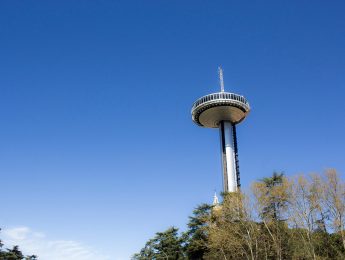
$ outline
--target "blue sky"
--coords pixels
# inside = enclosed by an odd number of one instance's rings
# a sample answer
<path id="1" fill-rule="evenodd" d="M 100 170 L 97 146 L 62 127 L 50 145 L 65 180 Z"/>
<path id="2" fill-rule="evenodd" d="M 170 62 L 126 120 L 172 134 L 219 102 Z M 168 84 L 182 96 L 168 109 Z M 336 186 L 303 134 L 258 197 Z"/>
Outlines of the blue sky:
<path id="1" fill-rule="evenodd" d="M 269 175 L 275 170 L 290 174 L 320 172 L 329 167 L 336 168 L 344 177 L 345 131 L 344 115 L 345 77 L 345 3 L 341 1 L 104 1 L 0 1 L 0 153 L 1 203 L 0 226 L 5 229 L 1 236 L 8 244 L 19 243 L 26 251 L 41 254 L 42 259 L 96 259 L 126 259 L 141 248 L 148 238 L 174 224 L 183 229 L 193 208 L 201 202 L 211 202 L 214 190 L 221 191 L 221 175 L 218 130 L 201 129 L 191 122 L 190 106 L 198 97 L 219 90 L 216 67 L 223 65 L 226 90 L 244 95 L 251 103 L 252 113 L 238 128 L 238 136 L 242 186 L 247 187 L 253 181 Z M 61 251 L 72 253 L 61 257 Z"/>

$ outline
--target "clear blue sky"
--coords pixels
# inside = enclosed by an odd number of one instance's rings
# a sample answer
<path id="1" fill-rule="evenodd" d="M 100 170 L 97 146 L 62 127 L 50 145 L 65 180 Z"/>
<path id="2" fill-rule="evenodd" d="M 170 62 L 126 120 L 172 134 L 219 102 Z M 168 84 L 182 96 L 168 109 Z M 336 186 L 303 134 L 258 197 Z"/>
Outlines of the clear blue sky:
<path id="1" fill-rule="evenodd" d="M 141 248 L 154 233 L 175 225 L 183 229 L 194 207 L 201 202 L 211 202 L 214 190 L 221 191 L 221 177 L 218 130 L 199 128 L 191 122 L 190 108 L 195 99 L 208 93 L 218 91 L 217 66 L 223 65 L 226 90 L 245 95 L 253 108 L 251 114 L 238 128 L 238 136 L 242 186 L 247 188 L 252 181 L 271 174 L 275 170 L 288 174 L 320 172 L 329 167 L 338 169 L 344 177 L 345 170 L 344 108 L 345 88 L 345 1 L 86 1 L 9 1 L 0 2 L 0 189 L 1 203 L 0 226 L 7 230 L 4 235 L 30 249 L 37 243 L 38 253 L 50 247 L 43 240 L 55 243 L 62 241 L 93 249 L 113 259 L 126 259 Z M 73 259 L 89 259 L 85 256 Z"/>

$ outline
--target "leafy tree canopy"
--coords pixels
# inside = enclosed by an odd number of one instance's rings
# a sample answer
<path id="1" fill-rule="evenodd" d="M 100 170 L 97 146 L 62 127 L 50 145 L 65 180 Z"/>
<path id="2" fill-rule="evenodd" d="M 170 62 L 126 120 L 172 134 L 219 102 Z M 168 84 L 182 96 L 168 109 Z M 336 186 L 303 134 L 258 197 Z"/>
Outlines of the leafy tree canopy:
<path id="1" fill-rule="evenodd" d="M 156 233 L 155 237 L 149 240 L 137 255 L 132 256 L 136 260 L 156 260 L 160 259 L 173 260 L 187 259 L 192 260 L 244 259 L 257 260 L 309 259 L 318 260 L 345 259 L 345 184 L 335 170 L 328 170 L 322 175 L 301 175 L 289 178 L 285 177 L 283 173 L 277 173 L 253 183 L 249 192 L 238 192 L 223 194 L 223 200 L 219 205 L 213 206 L 204 203 L 194 210 L 187 226 L 187 231 L 179 235 L 177 228 L 172 227 L 163 232 Z"/>
<path id="2" fill-rule="evenodd" d="M 4 246 L 1 240 L 0 241 L 0 260 L 36 260 L 38 259 L 37 256 L 33 255 L 28 256 L 24 256 L 24 254 L 20 251 L 19 246 L 13 246 L 13 248 L 9 249 L 8 248 L 4 250 L 3 247 Z"/>

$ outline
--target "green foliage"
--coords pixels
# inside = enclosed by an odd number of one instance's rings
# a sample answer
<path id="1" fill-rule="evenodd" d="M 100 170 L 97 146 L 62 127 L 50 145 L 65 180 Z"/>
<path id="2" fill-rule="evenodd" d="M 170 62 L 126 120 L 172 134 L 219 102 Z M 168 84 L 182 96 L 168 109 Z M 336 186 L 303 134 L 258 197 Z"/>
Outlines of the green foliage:
<path id="1" fill-rule="evenodd" d="M 3 244 L 1 240 L 0 241 L 0 260 L 36 260 L 38 259 L 37 256 L 33 255 L 29 256 L 24 256 L 22 252 L 19 250 L 19 246 L 13 246 L 13 248 L 11 249 L 6 249 L 4 252 L 3 248 Z"/>
<path id="2" fill-rule="evenodd" d="M 165 259 L 216 260 L 220 259 L 249 260 L 283 260 L 287 259 L 296 260 L 340 260 L 345 259 L 345 185 L 334 170 L 330 170 L 323 175 L 299 176 L 295 178 L 287 178 L 281 173 L 276 173 L 253 184 L 250 193 L 237 192 L 224 194 L 222 204 L 215 206 L 204 204 L 198 206 L 190 217 L 186 232 L 179 236 L 177 228 L 170 228 L 164 232 L 156 233 L 155 237 L 147 242 L 144 248 L 132 258 L 137 260 L 152 259 L 152 260 Z"/>
<path id="3" fill-rule="evenodd" d="M 176 260 L 185 259 L 183 252 L 183 243 L 182 239 L 178 235 L 178 228 L 172 227 L 165 231 L 156 233 L 156 236 L 148 241 L 143 249 L 141 249 L 140 253 L 136 254 L 131 258 L 134 260 L 148 260 L 146 259 L 155 260 L 161 259 L 170 260 Z"/>
<path id="4" fill-rule="evenodd" d="M 212 206 L 208 204 L 202 204 L 196 208 L 193 212 L 193 216 L 189 216 L 188 230 L 184 234 L 183 238 L 185 242 L 185 248 L 184 248 L 187 258 L 193 260 L 203 259 L 203 257 L 208 251 L 207 242 L 208 244 L 207 238 L 208 239 L 207 227 L 210 220 Z"/>
<path id="5" fill-rule="evenodd" d="M 261 181 L 266 187 L 265 197 L 266 195 L 268 199 L 269 197 L 269 202 L 260 213 L 264 219 L 265 218 L 276 220 L 281 220 L 281 218 L 280 209 L 286 206 L 287 202 L 288 201 L 284 200 L 277 194 L 274 191 L 275 188 L 282 185 L 284 180 L 284 173 L 282 173 L 274 172 L 272 176 L 261 179 Z"/>

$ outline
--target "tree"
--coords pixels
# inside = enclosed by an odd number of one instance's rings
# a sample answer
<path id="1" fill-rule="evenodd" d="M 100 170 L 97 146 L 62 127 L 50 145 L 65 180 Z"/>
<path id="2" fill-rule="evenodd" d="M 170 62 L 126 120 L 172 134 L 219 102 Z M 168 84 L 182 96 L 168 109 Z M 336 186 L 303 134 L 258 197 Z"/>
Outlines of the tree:
<path id="1" fill-rule="evenodd" d="M 253 221 L 254 216 L 253 215 L 252 208 L 249 202 L 249 198 L 246 194 L 239 192 L 235 192 L 231 193 L 225 194 L 224 198 L 219 210 L 214 213 L 209 226 L 209 244 L 210 252 L 208 255 L 210 259 L 247 259 L 253 260 L 260 259 L 260 250 L 259 246 L 260 232 L 260 227 L 257 223 Z"/>
<path id="2" fill-rule="evenodd" d="M 286 223 L 286 215 L 288 207 L 289 197 L 289 193 L 288 191 L 291 184 L 285 177 L 283 173 L 274 172 L 272 177 L 268 177 L 256 182 L 252 186 L 252 191 L 254 195 L 256 209 L 259 217 L 262 222 L 263 226 L 266 230 L 268 236 L 264 247 L 267 248 L 267 257 L 271 257 L 269 254 L 270 245 L 272 243 L 276 259 L 284 259 L 289 258 L 290 253 L 288 244 L 290 239 L 288 227 Z"/>
<path id="3" fill-rule="evenodd" d="M 325 172 L 326 178 L 324 186 L 324 202 L 328 209 L 331 222 L 333 230 L 339 233 L 342 240 L 343 249 L 345 250 L 345 183 L 341 181 L 336 170 L 330 169 Z"/>
<path id="4" fill-rule="evenodd" d="M 156 237 L 148 241 L 143 249 L 133 259 L 155 259 L 228 260 L 257 260 L 262 259 L 269 260 L 286 259 L 341 260 L 345 258 L 345 184 L 335 170 L 327 170 L 324 175 L 313 174 L 308 176 L 302 175 L 288 179 L 281 173 L 275 173 L 271 176 L 254 183 L 250 192 L 239 191 L 223 195 L 223 201 L 215 207 L 205 204 L 198 206 L 193 212 L 188 224 L 188 230 L 179 238 L 176 228 L 171 228 L 164 232 L 156 234 Z"/>
<path id="5" fill-rule="evenodd" d="M 261 193 L 260 196 L 260 200 L 265 199 L 264 204 L 262 209 L 260 213 L 263 218 L 275 220 L 281 220 L 282 216 L 282 210 L 287 206 L 287 200 L 285 191 L 281 188 L 285 183 L 286 179 L 284 177 L 284 173 L 273 172 L 273 175 L 270 177 L 266 177 L 255 183 L 256 187 L 258 187 Z"/>
<path id="6" fill-rule="evenodd" d="M 319 179 L 315 175 L 314 178 L 308 179 L 303 175 L 300 175 L 291 182 L 292 184 L 289 191 L 290 194 L 289 213 L 288 219 L 292 227 L 294 227 L 292 234 L 293 240 L 295 244 L 300 250 L 295 251 L 295 257 L 299 257 L 301 253 L 311 259 L 317 259 L 316 250 L 316 242 L 317 236 L 313 235 L 314 231 L 319 231 L 319 233 L 323 232 L 324 228 L 322 224 L 323 219 L 321 218 L 322 214 L 320 195 L 322 191 Z"/>
<path id="7" fill-rule="evenodd" d="M 289 193 L 288 198 L 288 208 L 287 221 L 290 226 L 290 230 L 291 238 L 289 247 L 292 252 L 292 257 L 296 259 L 345 259 L 344 234 L 345 194 L 345 189 L 344 182 L 341 181 L 335 170 L 327 170 L 323 176 L 315 174 L 309 176 L 301 175 L 294 178 L 290 178 L 288 189 Z"/>
<path id="8" fill-rule="evenodd" d="M 146 243 L 144 248 L 141 249 L 139 253 L 134 255 L 132 258 L 134 260 L 157 260 L 161 259 L 168 260 L 178 260 L 185 259 L 183 252 L 183 243 L 182 239 L 178 235 L 178 228 L 172 227 L 163 232 L 157 232 L 155 238 L 151 239 Z"/>
<path id="9" fill-rule="evenodd" d="M 24 256 L 21 251 L 20 251 L 18 246 L 15 246 L 11 249 L 7 249 L 8 253 L 7 251 L 6 259 L 8 260 L 12 260 L 23 259 L 24 257 Z"/>
<path id="10" fill-rule="evenodd" d="M 209 222 L 211 215 L 212 206 L 208 204 L 201 204 L 193 211 L 193 215 L 189 217 L 188 229 L 183 235 L 185 243 L 185 251 L 188 259 L 195 260 L 203 259 L 204 255 L 208 252 L 208 237 L 207 226 Z"/>
<path id="11" fill-rule="evenodd" d="M 6 251 L 3 251 L 0 247 L 0 260 L 36 260 L 38 259 L 37 256 L 33 255 L 29 256 L 24 256 L 22 252 L 20 251 L 18 246 L 15 246 L 11 249 L 6 249 Z"/>
<path id="12" fill-rule="evenodd" d="M 26 256 L 24 256 L 22 252 L 19 250 L 19 246 L 13 246 L 13 248 L 11 249 L 6 249 L 6 251 L 3 251 L 3 244 L 1 240 L 0 241 L 0 260 L 36 260 L 38 259 L 36 255 Z M 1 228 L 0 230 L 1 232 Z"/>

